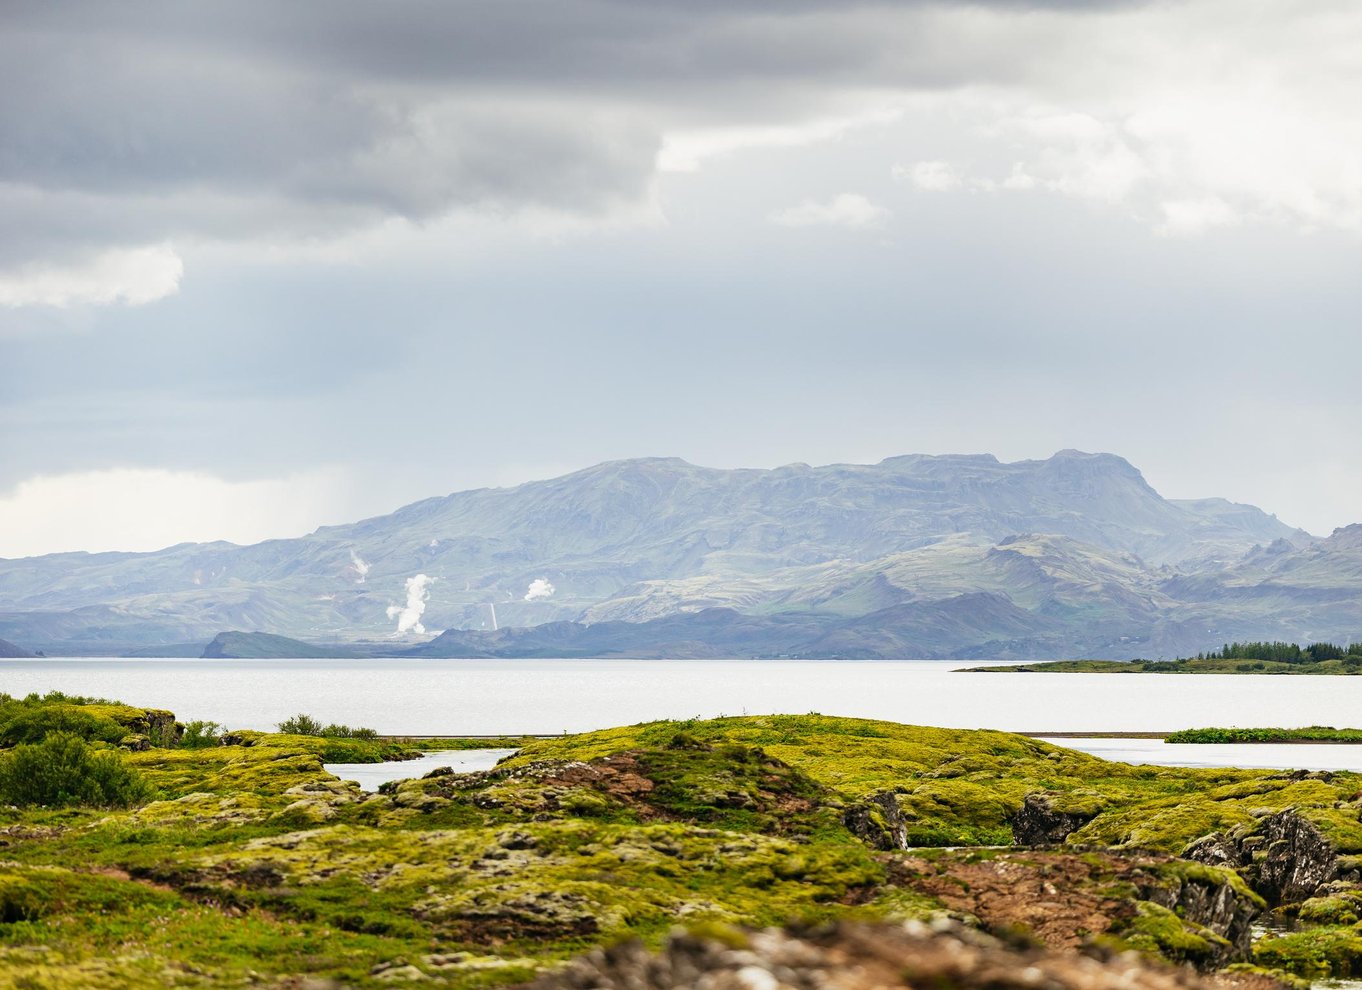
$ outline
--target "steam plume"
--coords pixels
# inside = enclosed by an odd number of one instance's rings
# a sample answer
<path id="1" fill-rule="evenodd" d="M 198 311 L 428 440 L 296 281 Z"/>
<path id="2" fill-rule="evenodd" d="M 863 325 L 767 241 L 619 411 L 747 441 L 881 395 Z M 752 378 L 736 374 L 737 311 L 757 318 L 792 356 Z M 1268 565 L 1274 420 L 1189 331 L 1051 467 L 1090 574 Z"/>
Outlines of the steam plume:
<path id="1" fill-rule="evenodd" d="M 420 620 L 425 610 L 429 592 L 429 585 L 435 580 L 421 572 L 405 581 L 407 598 L 405 606 L 392 605 L 387 608 L 386 612 L 389 619 L 397 618 L 396 634 L 400 635 L 410 632 L 423 635 L 426 631 Z"/>
<path id="2" fill-rule="evenodd" d="M 531 602 L 551 598 L 555 593 L 555 587 L 547 579 L 537 578 L 530 583 L 524 601 Z"/>
<path id="3" fill-rule="evenodd" d="M 364 584 L 371 565 L 358 556 L 354 549 L 350 549 L 351 565 L 357 575 L 355 584 Z"/>

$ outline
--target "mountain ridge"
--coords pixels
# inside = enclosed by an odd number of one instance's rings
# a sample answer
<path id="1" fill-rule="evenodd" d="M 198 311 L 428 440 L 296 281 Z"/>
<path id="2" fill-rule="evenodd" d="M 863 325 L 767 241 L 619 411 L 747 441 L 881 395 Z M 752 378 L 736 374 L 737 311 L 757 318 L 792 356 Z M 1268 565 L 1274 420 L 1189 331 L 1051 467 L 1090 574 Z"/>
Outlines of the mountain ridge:
<path id="1" fill-rule="evenodd" d="M 63 651 L 207 641 L 224 629 L 256 629 L 305 640 L 342 642 L 390 637 L 398 625 L 469 632 L 557 623 L 643 622 L 716 608 L 762 617 L 807 613 L 844 622 L 910 605 L 930 630 L 931 605 L 978 593 L 1000 595 L 1031 618 L 1028 636 L 1002 610 L 984 609 L 998 626 L 957 647 L 966 651 L 994 642 L 1031 644 L 1039 659 L 1114 643 L 1196 651 L 1196 636 L 1268 635 L 1301 626 L 1362 624 L 1347 599 L 1362 582 L 1362 538 L 1314 538 L 1253 507 L 1220 499 L 1164 500 L 1133 465 L 1118 455 L 1065 450 L 1043 460 L 1001 461 L 992 455 L 900 455 L 872 464 L 719 469 L 667 457 L 608 461 L 562 476 L 505 488 L 480 488 L 416 501 L 385 515 L 243 547 L 225 543 L 182 544 L 149 554 L 62 554 L 0 562 L 0 635 Z M 955 648 L 944 624 L 936 641 L 912 635 L 857 633 L 857 649 Z M 424 574 L 412 602 L 407 584 Z"/>

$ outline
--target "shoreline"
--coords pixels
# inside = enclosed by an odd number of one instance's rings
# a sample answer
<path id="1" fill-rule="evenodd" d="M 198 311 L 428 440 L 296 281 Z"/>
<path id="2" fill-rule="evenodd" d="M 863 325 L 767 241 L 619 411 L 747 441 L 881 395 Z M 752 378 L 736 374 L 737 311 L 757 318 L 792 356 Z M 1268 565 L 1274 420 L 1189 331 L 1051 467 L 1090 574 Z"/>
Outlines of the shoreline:
<path id="1" fill-rule="evenodd" d="M 1128 739 L 1163 740 L 1178 730 L 1163 731 L 1060 731 L 1052 732 L 1020 731 L 1012 734 L 1039 739 Z M 400 734 L 379 734 L 375 739 L 386 742 L 461 739 L 496 741 L 513 738 L 526 739 L 547 739 L 560 738 L 566 733 L 506 733 L 484 734 L 470 733 L 448 734 L 432 734 L 426 733 Z M 1183 743 L 1178 745 L 1216 746 L 1223 745 L 1327 745 L 1350 746 L 1362 745 L 1362 740 L 1357 741 L 1334 739 L 1282 739 L 1278 740 L 1242 740 L 1224 743 Z"/>

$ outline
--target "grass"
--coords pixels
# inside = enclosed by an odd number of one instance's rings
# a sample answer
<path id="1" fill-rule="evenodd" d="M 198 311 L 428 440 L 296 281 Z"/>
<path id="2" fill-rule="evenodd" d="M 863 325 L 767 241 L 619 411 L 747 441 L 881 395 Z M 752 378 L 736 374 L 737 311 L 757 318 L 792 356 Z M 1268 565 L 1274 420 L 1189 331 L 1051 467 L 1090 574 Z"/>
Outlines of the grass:
<path id="1" fill-rule="evenodd" d="M 130 807 L 0 808 L 0 986 L 240 986 L 322 975 L 360 988 L 419 982 L 462 989 L 510 984 L 592 945 L 632 936 L 655 942 L 678 922 L 717 929 L 800 919 L 922 917 L 942 906 L 900 878 L 898 853 L 873 851 L 842 824 L 848 812 L 884 794 L 901 812 L 911 842 L 935 847 L 1010 844 L 1010 817 L 1029 793 L 1046 792 L 1053 808 L 1092 817 L 1069 842 L 1175 851 L 1209 831 L 1253 823 L 1264 808 L 1294 807 L 1317 822 L 1342 850 L 1362 852 L 1357 804 L 1362 778 L 1290 780 L 1269 771 L 1172 769 L 1122 765 L 1005 732 L 937 729 L 810 715 L 657 722 L 553 739 L 514 740 L 521 750 L 492 772 L 415 778 L 370 795 L 327 774 L 322 764 L 407 756 L 426 743 L 257 732 L 197 732 L 219 742 L 118 751 L 107 740 L 84 743 L 136 773 L 147 789 Z M 1215 936 L 1151 904 L 1133 907 L 1113 939 L 1173 959 L 1204 959 Z M 1253 898 L 1235 875 L 1190 863 L 1169 866 L 1166 880 L 1237 884 L 1236 896 Z M 1301 920 L 1343 932 L 1353 902 L 1302 905 Z M 1316 965 L 1306 948 L 1286 943 L 1263 953 L 1260 963 L 1304 969 Z M 941 849 L 937 863 L 947 871 L 957 854 Z M 100 707 L 61 698 L 51 706 Z"/>

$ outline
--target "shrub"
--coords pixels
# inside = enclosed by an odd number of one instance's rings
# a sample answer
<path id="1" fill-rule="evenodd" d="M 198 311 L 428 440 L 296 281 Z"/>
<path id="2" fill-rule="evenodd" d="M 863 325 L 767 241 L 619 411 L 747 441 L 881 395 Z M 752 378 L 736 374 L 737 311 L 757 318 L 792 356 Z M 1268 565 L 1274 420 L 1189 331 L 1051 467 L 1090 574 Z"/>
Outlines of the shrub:
<path id="1" fill-rule="evenodd" d="M 281 733 L 313 736 L 322 736 L 322 724 L 317 720 L 306 714 L 301 713 L 277 724 L 277 728 Z"/>
<path id="2" fill-rule="evenodd" d="M 195 720 L 185 724 L 184 731 L 179 743 L 182 748 L 194 749 L 214 747 L 220 744 L 223 728 L 222 724 L 212 721 Z"/>
<path id="3" fill-rule="evenodd" d="M 77 736 L 84 740 L 116 743 L 128 733 L 127 728 L 110 719 L 62 704 L 22 709 L 0 726 L 0 746 L 12 746 L 28 743 L 38 743 L 51 734 L 62 733 Z"/>
<path id="4" fill-rule="evenodd" d="M 373 741 L 378 737 L 375 729 L 362 727 L 353 727 L 334 723 L 324 726 L 317 720 L 306 714 L 299 714 L 278 724 L 278 728 L 281 733 L 322 737 Z"/>
<path id="5" fill-rule="evenodd" d="M 142 777 L 124 764 L 116 753 L 93 750 L 79 735 L 56 731 L 37 743 L 18 745 L 8 753 L 0 754 L 0 801 L 19 806 L 49 806 L 88 805 L 102 807 L 127 806 L 147 800 L 151 790 Z"/>
<path id="6" fill-rule="evenodd" d="M 354 739 L 372 741 L 377 738 L 377 733 L 374 729 L 362 727 L 352 727 L 341 724 L 332 724 L 325 727 L 320 734 L 326 737 Z"/>

